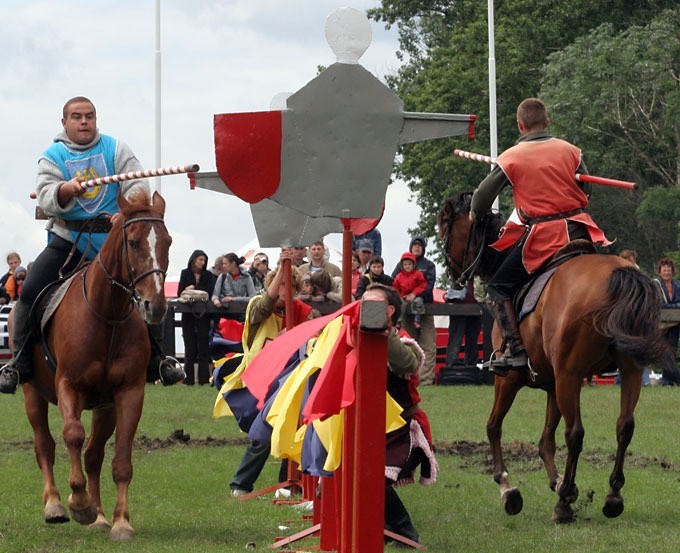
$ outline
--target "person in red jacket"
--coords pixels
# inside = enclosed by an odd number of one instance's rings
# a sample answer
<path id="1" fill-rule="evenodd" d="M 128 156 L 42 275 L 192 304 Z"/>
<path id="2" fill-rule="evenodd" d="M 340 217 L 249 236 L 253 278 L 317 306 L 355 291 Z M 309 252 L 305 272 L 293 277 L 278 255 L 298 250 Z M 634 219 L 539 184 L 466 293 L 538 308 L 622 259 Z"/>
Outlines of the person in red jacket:
<path id="1" fill-rule="evenodd" d="M 523 369 L 528 367 L 528 357 L 522 341 L 512 300 L 514 295 L 531 276 L 563 246 L 573 239 L 584 239 L 596 244 L 607 245 L 611 243 L 592 219 L 584 210 L 588 204 L 590 185 L 576 181 L 575 173 L 587 174 L 580 149 L 566 141 L 551 136 L 547 130 L 550 122 L 545 104 L 538 98 L 527 98 L 520 103 L 517 110 L 517 121 L 520 137 L 516 145 L 503 152 L 498 158 L 492 171 L 480 184 L 472 197 L 470 217 L 473 222 L 480 220 L 491 208 L 494 200 L 506 185 L 512 187 L 514 204 L 520 223 L 509 221 L 501 231 L 500 238 L 490 246 L 500 251 L 508 250 L 507 256 L 488 284 L 487 293 L 491 300 L 495 318 L 502 332 L 505 348 L 502 357 L 491 361 L 490 366 L 495 373 L 504 376 L 508 369 Z"/>
<path id="2" fill-rule="evenodd" d="M 428 285 L 424 276 L 420 271 L 416 269 L 416 259 L 413 253 L 409 252 L 405 252 L 401 257 L 401 265 L 402 269 L 396 276 L 392 285 L 397 291 L 404 301 L 412 304 L 411 310 L 415 317 L 415 323 L 416 327 L 420 327 L 420 317 L 424 312 L 424 306 L 422 298 L 418 296 L 426 290 Z"/>

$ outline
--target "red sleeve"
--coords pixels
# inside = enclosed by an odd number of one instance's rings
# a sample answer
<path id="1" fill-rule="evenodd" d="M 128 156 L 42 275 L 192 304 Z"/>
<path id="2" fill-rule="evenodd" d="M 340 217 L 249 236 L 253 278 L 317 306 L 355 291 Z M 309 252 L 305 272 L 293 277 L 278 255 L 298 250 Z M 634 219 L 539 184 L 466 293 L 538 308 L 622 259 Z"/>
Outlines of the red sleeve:
<path id="1" fill-rule="evenodd" d="M 399 294 L 401 296 L 405 295 L 404 289 L 403 287 L 403 283 L 402 272 L 398 273 L 394 280 L 392 285 Z"/>
<path id="2" fill-rule="evenodd" d="M 428 284 L 423 274 L 419 270 L 414 270 L 415 275 L 415 284 L 414 288 L 412 292 L 417 296 L 418 296 L 427 290 Z"/>
<path id="3" fill-rule="evenodd" d="M 307 318 L 312 309 L 312 307 L 302 301 L 295 298 L 293 303 L 294 309 L 294 326 L 296 326 L 307 320 Z M 284 320 L 285 322 L 285 315 Z"/>

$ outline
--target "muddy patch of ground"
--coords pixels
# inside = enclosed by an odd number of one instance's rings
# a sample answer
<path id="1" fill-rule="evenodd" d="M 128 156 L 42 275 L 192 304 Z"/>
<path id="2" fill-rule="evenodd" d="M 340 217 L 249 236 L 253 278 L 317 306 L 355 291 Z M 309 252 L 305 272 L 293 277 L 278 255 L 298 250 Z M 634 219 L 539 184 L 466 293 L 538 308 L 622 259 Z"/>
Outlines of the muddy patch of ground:
<path id="1" fill-rule="evenodd" d="M 206 447 L 245 446 L 249 441 L 247 437 L 227 438 L 217 438 L 210 436 L 203 438 L 195 438 L 178 428 L 165 438 L 151 438 L 143 434 L 136 438 L 134 448 L 146 451 L 160 450 L 173 447 L 190 447 L 195 448 Z M 476 468 L 488 473 L 492 471 L 492 462 L 490 448 L 488 442 L 474 442 L 461 440 L 452 442 L 435 441 L 436 454 L 456 457 L 460 459 L 460 468 Z M 516 441 L 503 444 L 504 461 L 509 465 L 522 466 L 524 470 L 543 470 L 543 465 L 538 453 L 538 446 L 532 443 Z M 667 471 L 680 473 L 680 468 L 664 458 L 641 456 L 629 451 L 626 455 L 625 466 L 642 468 L 657 467 Z M 587 450 L 582 453 L 580 461 L 599 468 L 612 467 L 614 462 L 614 451 L 597 450 Z M 33 449 L 33 440 L 0 443 L 0 451 L 5 447 L 11 449 Z M 562 446 L 557 448 L 556 457 L 558 465 L 564 464 L 566 457 L 566 448 Z M 108 447 L 113 447 L 113 443 L 109 442 Z"/>
<path id="2" fill-rule="evenodd" d="M 492 458 L 489 444 L 485 442 L 456 441 L 452 442 L 435 441 L 436 450 L 438 455 L 449 455 L 461 457 L 461 468 L 470 467 L 483 467 L 487 472 L 491 472 Z M 510 442 L 503 445 L 503 454 L 506 464 L 523 464 L 527 469 L 543 470 L 543 464 L 539 456 L 537 445 L 527 442 Z M 625 466 L 642 468 L 657 467 L 668 471 L 680 473 L 680 468 L 667 460 L 659 457 L 640 456 L 629 450 L 626 454 Z M 613 466 L 615 459 L 615 452 L 598 449 L 593 451 L 588 450 L 583 452 L 580 457 L 580 461 L 599 468 L 607 468 Z M 557 448 L 556 457 L 558 465 L 565 462 L 567 453 L 565 445 Z"/>

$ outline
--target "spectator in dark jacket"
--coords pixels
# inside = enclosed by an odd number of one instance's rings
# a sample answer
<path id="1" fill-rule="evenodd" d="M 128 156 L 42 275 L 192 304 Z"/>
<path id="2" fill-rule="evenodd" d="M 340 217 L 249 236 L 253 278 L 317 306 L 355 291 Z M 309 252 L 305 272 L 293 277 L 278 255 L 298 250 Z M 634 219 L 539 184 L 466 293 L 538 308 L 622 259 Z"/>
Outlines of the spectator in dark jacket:
<path id="1" fill-rule="evenodd" d="M 210 332 L 210 317 L 204 313 L 200 316 L 190 313 L 182 313 L 181 317 L 182 333 L 184 342 L 185 356 L 184 368 L 186 373 L 185 384 L 194 385 L 196 378 L 194 365 L 198 362 L 198 384 L 207 384 L 211 373 L 209 348 Z M 207 292 L 208 296 L 212 293 L 215 282 L 215 275 L 208 268 L 208 256 L 203 250 L 196 250 L 191 254 L 186 268 L 181 271 L 178 286 L 178 297 L 185 290 L 195 289 Z"/>

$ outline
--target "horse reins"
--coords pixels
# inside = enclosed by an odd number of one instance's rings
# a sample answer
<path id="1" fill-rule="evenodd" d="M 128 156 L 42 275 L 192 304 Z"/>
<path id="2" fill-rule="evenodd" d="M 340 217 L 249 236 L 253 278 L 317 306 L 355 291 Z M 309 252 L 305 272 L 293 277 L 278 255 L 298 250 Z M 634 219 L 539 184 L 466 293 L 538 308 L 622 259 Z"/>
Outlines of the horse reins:
<path id="1" fill-rule="evenodd" d="M 461 264 L 461 273 L 458 279 L 453 284 L 464 287 L 471 276 L 473 276 L 482 258 L 486 245 L 484 240 L 482 240 L 475 257 L 471 263 L 464 270 Z M 464 255 L 463 262 L 464 263 L 470 249 L 472 239 L 478 228 L 479 223 L 473 222 L 470 229 Z M 489 224 L 489 218 L 485 216 L 483 219 L 482 235 L 485 236 L 488 224 Z"/>

